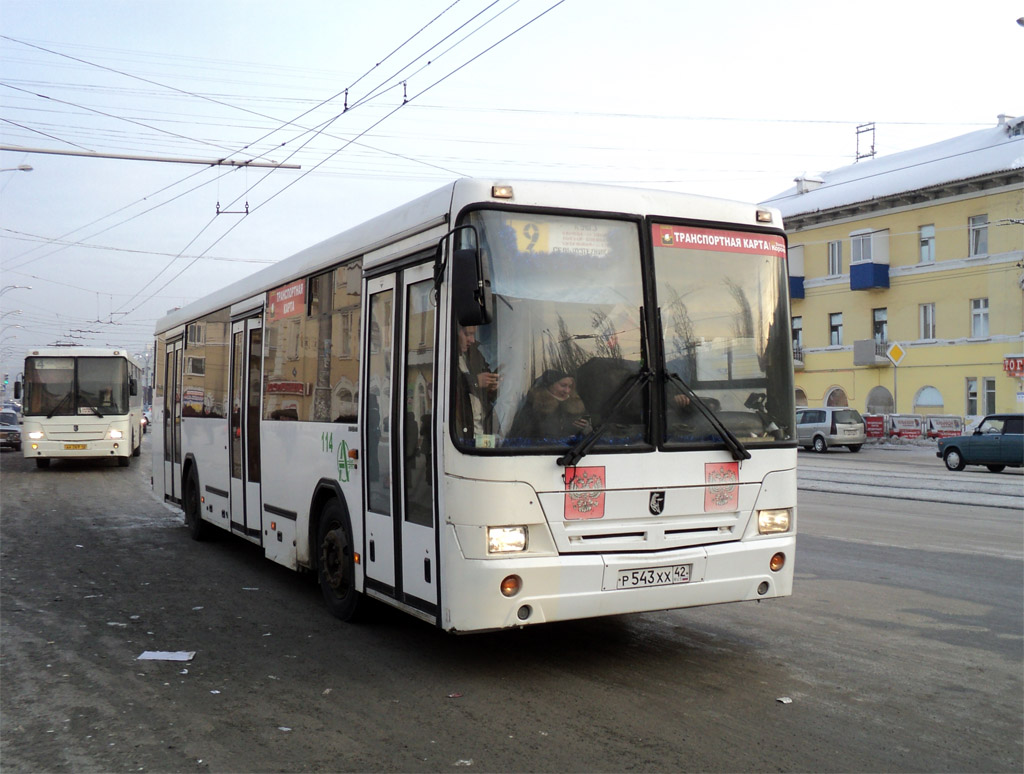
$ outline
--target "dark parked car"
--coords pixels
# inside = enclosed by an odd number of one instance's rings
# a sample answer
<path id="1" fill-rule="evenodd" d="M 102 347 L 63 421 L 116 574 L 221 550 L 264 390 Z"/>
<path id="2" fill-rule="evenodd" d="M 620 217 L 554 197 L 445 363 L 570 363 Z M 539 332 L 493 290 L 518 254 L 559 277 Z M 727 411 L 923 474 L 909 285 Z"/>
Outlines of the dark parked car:
<path id="1" fill-rule="evenodd" d="M 22 437 L 18 414 L 11 410 L 0 410 L 0 448 L 5 447 L 10 447 L 19 452 L 22 447 Z"/>
<path id="2" fill-rule="evenodd" d="M 966 465 L 985 465 L 991 472 L 1000 472 L 1007 467 L 1024 467 L 1024 414 L 994 414 L 985 417 L 972 435 L 958 436 L 940 439 L 938 443 L 937 457 L 943 459 L 948 469 L 954 471 L 962 470 Z"/>

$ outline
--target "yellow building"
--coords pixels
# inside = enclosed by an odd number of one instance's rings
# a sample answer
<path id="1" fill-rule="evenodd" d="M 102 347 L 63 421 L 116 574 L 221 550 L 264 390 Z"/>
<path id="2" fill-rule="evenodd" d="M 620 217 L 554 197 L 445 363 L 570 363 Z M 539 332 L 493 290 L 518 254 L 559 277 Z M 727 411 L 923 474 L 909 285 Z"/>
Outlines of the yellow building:
<path id="1" fill-rule="evenodd" d="M 867 160 L 817 176 L 796 178 L 796 186 L 765 202 L 782 210 L 789 241 L 794 346 L 798 406 L 848 405 L 870 414 L 958 415 L 969 422 L 981 414 L 1024 411 L 1024 388 L 1018 359 L 1024 354 L 1024 117 L 1000 116 L 997 126 L 910 151 Z"/>

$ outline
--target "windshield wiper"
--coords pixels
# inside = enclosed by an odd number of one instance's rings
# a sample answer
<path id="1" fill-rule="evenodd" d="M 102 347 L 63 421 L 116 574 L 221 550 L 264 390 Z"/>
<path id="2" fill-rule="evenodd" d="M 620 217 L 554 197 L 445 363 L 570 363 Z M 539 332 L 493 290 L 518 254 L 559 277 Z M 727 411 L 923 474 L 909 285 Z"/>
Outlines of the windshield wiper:
<path id="1" fill-rule="evenodd" d="M 61 400 L 47 415 L 46 419 L 51 419 L 72 396 L 72 391 L 68 391 L 65 395 Z"/>
<path id="2" fill-rule="evenodd" d="M 739 461 L 751 458 L 751 454 L 742 443 L 712 411 L 708 405 L 701 399 L 679 375 L 671 371 L 665 370 L 666 378 L 675 383 L 682 389 L 684 393 L 719 434 L 735 460 Z"/>
<path id="3" fill-rule="evenodd" d="M 615 395 L 608 402 L 611 407 L 605 414 L 604 418 L 592 428 L 590 432 L 583 437 L 564 454 L 557 459 L 556 463 L 562 467 L 571 467 L 576 465 L 585 455 L 589 449 L 598 439 L 616 415 L 619 409 L 633 394 L 637 390 L 648 383 L 651 378 L 651 371 L 645 364 L 640 370 L 623 381 Z"/>
<path id="4" fill-rule="evenodd" d="M 84 404 L 86 408 L 92 409 L 95 415 L 100 418 L 104 418 L 104 416 L 97 406 L 94 405 L 87 400 L 86 400 L 84 396 L 80 394 L 79 397 L 79 403 Z"/>

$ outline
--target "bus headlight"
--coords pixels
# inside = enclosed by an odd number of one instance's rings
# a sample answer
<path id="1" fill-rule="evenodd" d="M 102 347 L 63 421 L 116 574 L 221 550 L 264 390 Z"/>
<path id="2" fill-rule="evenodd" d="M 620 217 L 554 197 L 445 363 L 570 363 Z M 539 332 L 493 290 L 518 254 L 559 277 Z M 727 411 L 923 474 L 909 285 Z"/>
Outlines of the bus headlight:
<path id="1" fill-rule="evenodd" d="M 773 534 L 786 532 L 790 530 L 792 518 L 792 509 L 769 509 L 758 511 L 758 532 L 763 535 L 768 534 Z"/>
<path id="2" fill-rule="evenodd" d="M 33 431 L 28 433 L 28 437 L 32 440 L 41 440 L 44 436 L 43 432 L 39 431 Z"/>
<path id="3" fill-rule="evenodd" d="M 528 539 L 528 530 L 526 526 L 504 526 L 500 527 L 487 527 L 487 551 L 491 554 L 521 552 L 526 550 Z"/>
<path id="4" fill-rule="evenodd" d="M 109 439 L 120 439 L 124 437 L 122 431 L 115 429 L 110 429 L 108 435 Z"/>

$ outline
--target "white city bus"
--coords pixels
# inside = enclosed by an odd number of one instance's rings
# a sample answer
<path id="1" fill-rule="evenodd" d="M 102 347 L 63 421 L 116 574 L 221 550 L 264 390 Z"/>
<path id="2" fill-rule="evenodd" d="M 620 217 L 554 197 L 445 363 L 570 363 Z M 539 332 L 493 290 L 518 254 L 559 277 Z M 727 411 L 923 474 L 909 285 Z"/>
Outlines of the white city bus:
<path id="1" fill-rule="evenodd" d="M 290 568 L 315 570 L 329 610 L 347 621 L 369 596 L 451 631 L 478 631 L 553 621 L 791 595 L 796 521 L 796 451 L 786 243 L 778 212 L 746 204 L 665 192 L 580 184 L 459 180 L 256 273 L 163 318 L 157 325 L 154 484 L 167 500 L 181 505 L 193 538 L 216 526 L 262 546 L 267 557 Z"/>
<path id="2" fill-rule="evenodd" d="M 24 457 L 35 459 L 37 467 L 47 467 L 52 459 L 115 458 L 120 466 L 128 467 L 132 456 L 139 456 L 142 439 L 142 399 L 139 389 L 141 365 L 123 349 L 75 347 L 34 348 L 26 357 L 24 375 L 22 445 Z"/>

